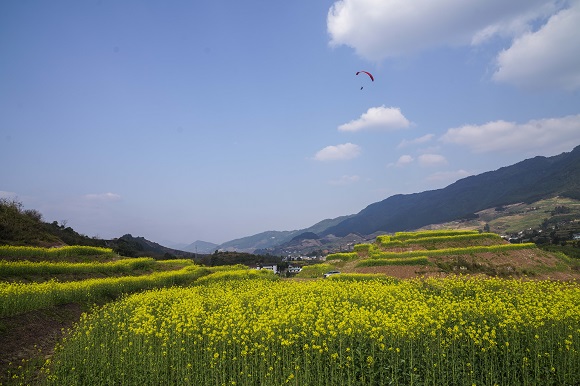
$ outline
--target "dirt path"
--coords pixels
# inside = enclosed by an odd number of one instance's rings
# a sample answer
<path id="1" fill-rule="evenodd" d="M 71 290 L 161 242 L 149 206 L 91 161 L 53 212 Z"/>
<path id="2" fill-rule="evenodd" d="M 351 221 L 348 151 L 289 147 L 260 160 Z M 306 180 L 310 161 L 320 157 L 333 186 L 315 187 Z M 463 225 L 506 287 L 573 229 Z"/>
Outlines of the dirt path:
<path id="1" fill-rule="evenodd" d="M 11 317 L 0 318 L 0 385 L 5 382 L 9 370 L 13 371 L 25 360 L 36 358 L 43 359 L 51 355 L 54 348 L 63 335 L 63 330 L 72 327 L 74 323 L 78 321 L 83 311 L 81 305 L 72 303 L 26 313 Z"/>

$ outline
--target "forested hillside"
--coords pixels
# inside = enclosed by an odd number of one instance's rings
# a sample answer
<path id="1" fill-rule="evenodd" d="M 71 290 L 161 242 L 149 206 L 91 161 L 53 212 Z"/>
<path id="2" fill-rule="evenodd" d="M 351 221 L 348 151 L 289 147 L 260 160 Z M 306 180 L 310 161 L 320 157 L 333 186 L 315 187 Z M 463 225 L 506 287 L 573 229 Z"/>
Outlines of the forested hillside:
<path id="1" fill-rule="evenodd" d="M 522 202 L 533 202 L 541 199 L 559 196 L 580 199 L 580 145 L 572 151 L 552 157 L 535 157 L 507 167 L 462 179 L 444 188 L 420 193 L 392 196 L 382 201 L 370 205 L 354 216 L 345 220 L 340 223 L 325 230 L 323 234 L 333 234 L 337 236 L 343 236 L 350 233 L 371 234 L 378 231 L 393 232 L 417 229 L 430 224 L 436 224 L 463 218 L 474 218 L 476 212 L 490 208 Z"/>
<path id="2" fill-rule="evenodd" d="M 15 245 L 49 246 L 70 245 L 105 246 L 105 241 L 96 238 L 92 238 L 78 233 L 71 228 L 67 226 L 66 222 L 59 223 L 55 221 L 51 223 L 44 222 L 42 214 L 38 211 L 34 209 L 24 209 L 22 203 L 14 199 L 0 198 L 0 244 Z"/>

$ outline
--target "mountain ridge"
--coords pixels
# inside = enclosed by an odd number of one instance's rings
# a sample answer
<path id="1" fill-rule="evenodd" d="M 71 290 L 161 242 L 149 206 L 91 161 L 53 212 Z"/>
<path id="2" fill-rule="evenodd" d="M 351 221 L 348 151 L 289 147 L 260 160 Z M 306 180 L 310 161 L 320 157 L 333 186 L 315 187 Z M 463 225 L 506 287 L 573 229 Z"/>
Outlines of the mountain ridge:
<path id="1" fill-rule="evenodd" d="M 367 239 L 372 235 L 419 229 L 432 224 L 440 224 L 457 220 L 478 218 L 478 211 L 523 202 L 528 203 L 557 196 L 580 200 L 580 145 L 571 151 L 550 157 L 538 156 L 521 161 L 515 164 L 461 179 L 441 189 L 409 194 L 398 194 L 369 205 L 358 213 L 320 221 L 308 228 L 290 231 L 269 231 L 229 241 L 219 245 L 198 240 L 185 247 L 191 251 L 168 248 L 140 237 L 134 237 L 128 234 L 112 240 L 103 240 L 89 237 L 78 233 L 64 223 L 44 223 L 40 212 L 29 209 L 25 210 L 19 201 L 0 198 L 0 243 L 20 245 L 56 246 L 66 244 L 101 246 L 113 247 L 129 255 L 155 254 L 164 257 L 193 255 L 197 245 L 197 253 L 211 253 L 217 251 L 225 251 L 253 253 L 257 251 L 268 253 L 292 248 L 298 254 L 301 248 L 297 242 L 311 244 L 309 249 L 326 249 L 330 246 L 341 248 L 359 238 Z M 313 233 L 319 240 L 311 235 L 305 240 L 291 240 L 299 235 Z"/>
<path id="2" fill-rule="evenodd" d="M 233 250 L 240 247 L 245 251 L 272 249 L 289 242 L 293 237 L 306 232 L 312 232 L 322 237 L 333 235 L 340 238 L 352 234 L 368 235 L 418 229 L 428 225 L 448 222 L 464 218 L 476 217 L 476 212 L 490 208 L 522 202 L 531 202 L 558 195 L 580 199 L 580 146 L 576 146 L 572 151 L 549 157 L 539 156 L 529 158 L 511 165 L 458 180 L 444 188 L 409 194 L 397 194 L 369 205 L 356 214 L 324 220 L 309 228 L 295 231 L 269 231 L 224 243 L 218 247 Z M 267 241 L 265 237 L 276 237 Z"/>
<path id="3" fill-rule="evenodd" d="M 308 228 L 289 231 L 266 231 L 254 235 L 232 240 L 219 245 L 217 250 L 247 252 L 252 253 L 257 250 L 267 250 L 290 241 L 298 235 L 305 233 L 312 233 L 319 234 L 329 227 L 335 225 L 348 218 L 353 215 L 346 215 L 331 219 L 327 219 L 320 221 Z"/>
<path id="4" fill-rule="evenodd" d="M 506 167 L 461 179 L 442 189 L 404 195 L 396 195 L 368 206 L 360 212 L 337 225 L 326 229 L 324 233 L 340 236 L 355 232 L 363 234 L 368 234 L 379 231 L 392 232 L 416 229 L 431 224 L 445 222 L 472 215 L 476 212 L 487 208 L 519 202 L 529 202 L 557 195 L 574 198 L 580 195 L 580 166 L 580 145 L 570 152 L 551 157 L 534 157 Z"/>

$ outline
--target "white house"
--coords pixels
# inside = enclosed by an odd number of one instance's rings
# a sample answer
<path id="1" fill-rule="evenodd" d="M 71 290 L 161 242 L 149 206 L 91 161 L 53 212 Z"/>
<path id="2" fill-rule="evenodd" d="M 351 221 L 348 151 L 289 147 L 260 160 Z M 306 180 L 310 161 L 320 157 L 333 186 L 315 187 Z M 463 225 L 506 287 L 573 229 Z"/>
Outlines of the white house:
<path id="1" fill-rule="evenodd" d="M 258 269 L 265 269 L 273 271 L 276 275 L 277 274 L 279 273 L 277 265 L 265 265 L 260 268 L 259 266 Z"/>

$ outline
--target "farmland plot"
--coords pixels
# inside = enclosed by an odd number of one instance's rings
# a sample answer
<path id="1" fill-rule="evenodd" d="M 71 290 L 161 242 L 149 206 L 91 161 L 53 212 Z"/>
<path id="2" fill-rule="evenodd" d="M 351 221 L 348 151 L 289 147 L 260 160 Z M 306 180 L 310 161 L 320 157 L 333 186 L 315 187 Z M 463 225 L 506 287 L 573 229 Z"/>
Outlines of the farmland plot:
<path id="1" fill-rule="evenodd" d="M 46 384 L 203 385 L 473 385 L 563 385 L 580 383 L 580 289 L 576 283 L 452 277 L 443 279 L 385 280 L 332 280 L 286 281 L 246 279 L 233 280 L 231 272 L 229 277 L 218 278 L 193 287 L 155 290 L 130 296 L 86 314 L 44 368 Z"/>

